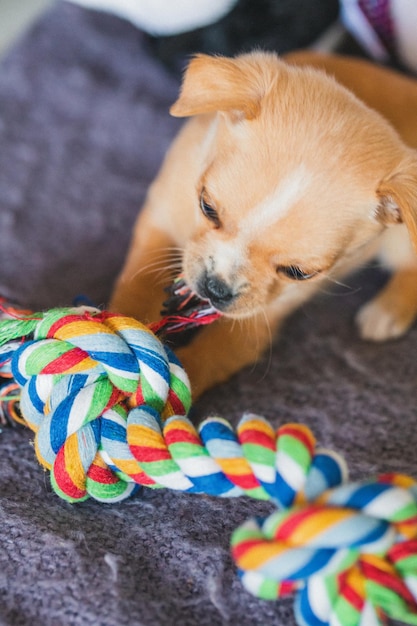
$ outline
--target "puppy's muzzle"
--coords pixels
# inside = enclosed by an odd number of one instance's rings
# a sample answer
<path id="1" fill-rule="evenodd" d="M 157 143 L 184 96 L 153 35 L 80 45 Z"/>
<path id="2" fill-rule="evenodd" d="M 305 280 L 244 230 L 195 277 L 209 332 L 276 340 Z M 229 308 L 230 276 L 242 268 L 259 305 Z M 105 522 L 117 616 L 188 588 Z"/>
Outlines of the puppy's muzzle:
<path id="1" fill-rule="evenodd" d="M 216 275 L 206 273 L 198 282 L 198 292 L 201 297 L 209 300 L 214 307 L 220 310 L 225 310 L 233 301 L 237 297 L 230 285 L 227 284 L 223 279 Z"/>

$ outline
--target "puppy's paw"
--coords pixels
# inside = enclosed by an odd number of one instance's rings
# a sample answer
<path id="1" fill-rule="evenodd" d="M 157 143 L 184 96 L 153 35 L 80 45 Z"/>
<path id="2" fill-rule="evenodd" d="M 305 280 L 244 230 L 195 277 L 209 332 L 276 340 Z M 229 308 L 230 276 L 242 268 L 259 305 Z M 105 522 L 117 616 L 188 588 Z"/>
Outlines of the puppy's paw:
<path id="1" fill-rule="evenodd" d="M 377 297 L 362 307 L 356 316 L 356 323 L 361 337 L 366 340 L 379 342 L 400 337 L 407 331 L 413 322 L 414 316 L 412 311 L 401 310 L 392 303 L 387 303 L 384 298 Z"/>

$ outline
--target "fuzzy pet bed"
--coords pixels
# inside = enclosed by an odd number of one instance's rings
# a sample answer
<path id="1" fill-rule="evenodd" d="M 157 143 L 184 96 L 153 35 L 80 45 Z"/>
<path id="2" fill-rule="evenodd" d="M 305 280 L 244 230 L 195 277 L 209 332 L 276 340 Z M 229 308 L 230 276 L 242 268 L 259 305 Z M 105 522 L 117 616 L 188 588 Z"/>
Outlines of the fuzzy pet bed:
<path id="1" fill-rule="evenodd" d="M 91 12 L 62 2 L 46 15 L 3 61 L 0 71 L 0 294 L 31 308 L 71 304 L 76 295 L 85 294 L 98 305 L 105 304 L 126 251 L 130 229 L 148 186 L 179 123 L 166 113 L 178 90 L 177 79 L 167 73 L 149 51 L 144 36 L 132 26 L 112 16 Z M 245 518 L 270 512 L 271 506 L 246 499 L 226 500 L 151 490 L 115 506 L 90 501 L 71 506 L 51 492 L 48 477 L 35 461 L 29 430 L 8 428 L 0 434 L 0 625 L 10 626 L 293 626 L 292 599 L 270 602 L 255 599 L 242 588 L 229 554 L 229 535 Z M 264 415 L 276 425 L 292 420 L 309 424 L 321 444 L 344 454 L 354 478 L 365 478 L 377 472 L 404 472 L 417 475 L 416 380 L 417 328 L 400 340 L 379 346 L 359 341 L 352 322 L 356 308 L 374 293 L 385 277 L 370 267 L 366 271 L 323 294 L 289 320 L 282 335 L 262 361 L 206 395 L 196 406 L 196 418 L 219 413 L 235 423 L 248 410 Z"/>

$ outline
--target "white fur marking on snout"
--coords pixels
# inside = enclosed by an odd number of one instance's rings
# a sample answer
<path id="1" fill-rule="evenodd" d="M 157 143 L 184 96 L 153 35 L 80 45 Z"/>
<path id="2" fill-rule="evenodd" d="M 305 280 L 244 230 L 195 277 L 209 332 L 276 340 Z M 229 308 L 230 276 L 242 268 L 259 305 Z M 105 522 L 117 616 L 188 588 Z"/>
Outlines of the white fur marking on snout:
<path id="1" fill-rule="evenodd" d="M 246 259 L 245 249 L 241 241 L 235 239 L 231 241 L 224 241 L 218 240 L 213 247 L 210 256 L 212 259 L 212 267 L 210 269 L 222 277 L 227 281 L 234 274 L 235 274 L 244 263 Z"/>
<path id="2" fill-rule="evenodd" d="M 273 225 L 280 219 L 287 215 L 296 202 L 301 198 L 310 184 L 312 175 L 303 164 L 299 166 L 286 177 L 280 181 L 275 190 L 249 213 L 243 221 L 242 219 L 240 231 L 243 236 L 252 238 L 254 234 L 264 231 Z"/>
<path id="3" fill-rule="evenodd" d="M 303 164 L 279 182 L 273 193 L 257 206 L 253 207 L 249 214 L 240 222 L 239 230 L 234 239 L 226 241 L 218 239 L 214 241 L 206 256 L 212 260 L 207 269 L 213 271 L 228 281 L 248 264 L 248 243 L 269 228 L 288 213 L 294 205 L 305 193 L 312 179 L 312 175 Z"/>

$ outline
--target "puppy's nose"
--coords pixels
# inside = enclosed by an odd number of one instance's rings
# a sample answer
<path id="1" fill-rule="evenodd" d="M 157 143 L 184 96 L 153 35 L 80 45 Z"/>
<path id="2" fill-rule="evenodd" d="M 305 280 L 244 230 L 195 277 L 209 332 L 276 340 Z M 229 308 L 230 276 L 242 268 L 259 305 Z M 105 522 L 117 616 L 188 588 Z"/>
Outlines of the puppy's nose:
<path id="1" fill-rule="evenodd" d="M 206 275 L 199 285 L 199 291 L 202 296 L 209 299 L 214 306 L 221 309 L 228 305 L 234 299 L 235 295 L 229 285 L 221 278 L 215 275 Z"/>

